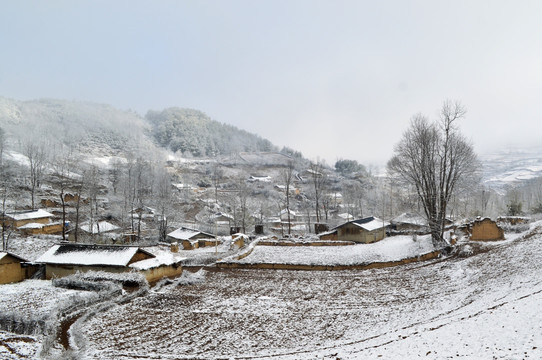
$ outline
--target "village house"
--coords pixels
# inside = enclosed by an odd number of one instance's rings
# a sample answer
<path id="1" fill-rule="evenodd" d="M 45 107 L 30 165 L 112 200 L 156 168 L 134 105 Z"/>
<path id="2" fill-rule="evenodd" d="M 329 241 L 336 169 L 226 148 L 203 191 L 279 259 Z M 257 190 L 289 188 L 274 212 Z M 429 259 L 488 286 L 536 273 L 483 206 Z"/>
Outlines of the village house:
<path id="1" fill-rule="evenodd" d="M 41 209 L 37 210 L 18 212 L 6 213 L 5 217 L 6 225 L 14 227 L 21 232 L 26 235 L 51 234 L 57 234 L 62 233 L 63 226 L 62 222 L 53 222 L 52 220 L 53 214 Z"/>
<path id="2" fill-rule="evenodd" d="M 257 182 L 270 183 L 272 180 L 273 179 L 269 176 L 263 175 L 252 175 L 246 180 L 249 182 Z"/>
<path id="3" fill-rule="evenodd" d="M 211 234 L 201 231 L 184 227 L 181 227 L 167 234 L 167 239 L 171 242 L 180 242 L 184 250 L 192 250 L 201 247 L 211 246 L 215 246 L 216 244 L 215 236 Z"/>
<path id="4" fill-rule="evenodd" d="M 61 277 L 73 274 L 77 272 L 100 271 L 119 273 L 133 271 L 137 271 L 144 275 L 149 282 L 153 282 L 165 277 L 172 277 L 181 275 L 183 258 L 172 256 L 159 258 L 147 251 L 137 246 L 95 245 L 63 243 L 53 246 L 35 262 L 45 264 L 45 276 L 47 280 L 56 277 Z"/>
<path id="5" fill-rule="evenodd" d="M 230 215 L 226 213 L 220 212 L 218 212 L 210 216 L 211 221 L 214 223 L 216 222 L 217 225 L 228 225 L 228 227 L 233 220 L 234 220 L 233 216 Z"/>
<path id="6" fill-rule="evenodd" d="M 471 225 L 471 235 L 469 239 L 479 241 L 487 241 L 504 240 L 504 233 L 503 229 L 498 226 L 496 222 L 488 218 L 477 218 Z"/>
<path id="7" fill-rule="evenodd" d="M 344 221 L 348 222 L 354 220 L 355 218 L 354 216 L 348 213 L 340 213 L 342 214 L 338 214 L 337 217 Z"/>
<path id="8" fill-rule="evenodd" d="M 283 209 L 278 215 L 281 221 L 288 221 L 288 212 L 290 216 L 290 221 L 293 222 L 302 221 L 302 216 L 299 215 L 294 211 L 290 209 L 289 210 L 285 209 Z"/>
<path id="9" fill-rule="evenodd" d="M 142 206 L 142 207 L 135 208 L 130 212 L 130 216 L 134 218 L 135 219 L 140 219 L 150 221 L 159 221 L 164 220 L 164 216 L 160 215 L 156 210 L 156 209 L 146 206 Z"/>
<path id="10" fill-rule="evenodd" d="M 4 284 L 23 281 L 22 280 L 26 279 L 26 271 L 22 264 L 28 261 L 16 255 L 6 252 L 0 252 L 0 284 Z"/>
<path id="11" fill-rule="evenodd" d="M 391 225 L 391 230 L 397 233 L 404 234 L 421 234 L 428 233 L 430 230 L 427 221 L 424 217 L 417 214 L 411 213 L 402 213 L 402 214 L 394 218 L 390 221 Z"/>
<path id="12" fill-rule="evenodd" d="M 62 233 L 63 226 L 62 222 L 53 222 L 48 224 L 36 223 L 29 223 L 18 228 L 19 231 L 26 235 L 50 234 L 58 234 Z"/>
<path id="13" fill-rule="evenodd" d="M 375 217 L 368 217 L 366 218 L 350 221 L 338 226 L 330 231 L 320 235 L 320 239 L 325 240 L 333 240 L 350 241 L 362 243 L 371 243 L 379 241 L 385 238 L 386 234 L 386 228 L 391 224 Z"/>
<path id="14" fill-rule="evenodd" d="M 122 236 L 119 232 L 120 229 L 121 228 L 106 221 L 96 221 L 92 222 L 87 222 L 80 225 L 79 230 L 77 242 L 86 241 L 92 241 L 98 243 L 104 243 L 117 241 L 117 239 Z M 75 241 L 75 229 L 71 229 L 68 235 L 69 241 Z"/>
<path id="15" fill-rule="evenodd" d="M 5 220 L 8 225 L 13 227 L 18 228 L 27 224 L 32 223 L 46 224 L 50 223 L 53 216 L 53 214 L 41 209 L 33 210 L 5 213 Z"/>

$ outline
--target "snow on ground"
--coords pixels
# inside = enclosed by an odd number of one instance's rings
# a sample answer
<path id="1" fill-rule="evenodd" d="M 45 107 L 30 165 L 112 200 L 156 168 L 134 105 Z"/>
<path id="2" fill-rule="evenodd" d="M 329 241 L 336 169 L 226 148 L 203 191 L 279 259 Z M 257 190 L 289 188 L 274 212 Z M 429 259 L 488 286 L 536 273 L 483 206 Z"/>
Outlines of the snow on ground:
<path id="1" fill-rule="evenodd" d="M 149 294 L 96 315 L 83 325 L 83 331 L 89 342 L 83 356 L 98 359 L 134 358 L 191 359 L 235 358 L 274 359 L 369 359 L 426 358 L 513 359 L 542 358 L 541 316 L 537 311 L 542 305 L 542 281 L 537 274 L 542 259 L 542 235 L 538 234 L 530 237 L 485 244 L 467 243 L 475 250 L 472 254 L 384 269 L 337 271 L 231 270 L 207 271 L 204 282 L 165 286 Z"/>
<path id="2" fill-rule="evenodd" d="M 21 335 L 5 332 L 0 330 L 0 358 L 5 360 L 18 359 L 34 359 L 40 348 L 40 343 L 38 338 L 33 336 Z"/>
<path id="3" fill-rule="evenodd" d="M 429 235 L 425 236 L 418 236 L 416 241 L 412 236 L 396 236 L 387 238 L 375 243 L 369 244 L 362 244 L 343 246 L 300 246 L 296 247 L 278 246 L 256 246 L 250 255 L 240 260 L 229 259 L 226 261 L 244 264 L 256 264 L 260 263 L 275 264 L 285 264 L 334 265 L 347 265 L 366 264 L 376 262 L 382 262 L 395 261 L 415 257 L 421 254 L 432 252 L 434 249 Z"/>
<path id="4" fill-rule="evenodd" d="M 25 317 L 37 319 L 48 316 L 55 312 L 62 303 L 67 302 L 75 296 L 92 297 L 94 296 L 92 292 L 65 289 L 52 286 L 52 281 L 40 280 L 28 280 L 18 283 L 0 285 L 0 309 L 3 314 L 10 313 L 18 313 Z"/>

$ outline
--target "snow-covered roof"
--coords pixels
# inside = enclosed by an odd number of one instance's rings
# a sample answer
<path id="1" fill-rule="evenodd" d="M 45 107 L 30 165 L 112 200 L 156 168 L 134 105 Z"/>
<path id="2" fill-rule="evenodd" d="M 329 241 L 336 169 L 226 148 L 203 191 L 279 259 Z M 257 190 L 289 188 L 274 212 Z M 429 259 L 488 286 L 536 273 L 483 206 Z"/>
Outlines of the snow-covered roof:
<path id="1" fill-rule="evenodd" d="M 217 213 L 212 215 L 211 216 L 212 219 L 223 218 L 227 218 L 233 220 L 233 216 L 230 215 L 226 213 L 220 212 Z"/>
<path id="2" fill-rule="evenodd" d="M 334 230 L 343 226 L 347 224 L 352 224 L 357 226 L 367 231 L 371 231 L 385 227 L 390 225 L 389 223 L 375 217 L 366 217 L 368 218 L 359 219 L 351 221 L 348 222 L 340 225 L 333 229 L 331 230 Z"/>
<path id="3" fill-rule="evenodd" d="M 84 224 L 80 226 L 80 229 L 85 232 L 95 234 L 108 232 L 113 231 L 120 229 L 121 228 L 117 226 L 105 221 L 101 221 L 99 222 L 95 222 L 91 224 L 89 223 Z"/>
<path id="4" fill-rule="evenodd" d="M 6 257 L 9 256 L 13 257 L 21 261 L 26 262 L 28 261 L 14 254 L 6 252 L 0 252 L 0 260 L 1 260 Z"/>
<path id="5" fill-rule="evenodd" d="M 354 216 L 348 213 L 340 213 L 342 214 L 338 214 L 337 216 L 345 220 L 349 221 L 355 218 L 354 217 Z"/>
<path id="6" fill-rule="evenodd" d="M 144 207 L 140 207 L 134 208 L 132 209 L 132 213 L 140 213 L 140 212 L 148 214 L 156 214 L 156 209 L 146 206 L 142 206 Z"/>
<path id="7" fill-rule="evenodd" d="M 283 209 L 280 213 L 279 215 L 284 215 L 288 213 L 287 209 Z M 290 209 L 289 211 L 291 216 L 296 216 L 296 212 L 295 212 Z"/>
<path id="8" fill-rule="evenodd" d="M 169 252 L 163 252 L 152 258 L 143 260 L 135 262 L 129 265 L 132 268 L 138 270 L 146 270 L 163 266 L 167 266 L 175 264 L 179 264 L 187 258 L 184 257 L 180 257 L 176 254 Z"/>
<path id="9" fill-rule="evenodd" d="M 6 216 L 11 218 L 16 221 L 28 220 L 44 218 L 52 217 L 53 215 L 50 213 L 44 210 L 40 209 L 36 210 L 24 211 L 20 212 L 6 213 Z"/>
<path id="10" fill-rule="evenodd" d="M 410 224 L 423 226 L 428 224 L 425 218 L 417 214 L 409 213 L 402 213 L 402 214 L 398 216 L 391 220 L 392 223 L 399 224 Z"/>
<path id="11" fill-rule="evenodd" d="M 371 217 L 369 218 L 358 220 L 354 220 L 352 223 L 362 228 L 367 231 L 371 231 L 385 227 L 390 225 L 389 223 L 375 217 Z M 372 219 L 368 221 L 362 221 L 368 219 Z"/>
<path id="12" fill-rule="evenodd" d="M 248 180 L 250 182 L 271 182 L 272 180 L 273 179 L 269 176 L 251 175 Z"/>
<path id="13" fill-rule="evenodd" d="M 214 235 L 209 234 L 196 230 L 183 227 L 177 229 L 172 232 L 167 234 L 169 237 L 180 240 L 190 240 L 191 238 L 200 234 L 208 235 L 210 237 L 214 237 Z"/>
<path id="14" fill-rule="evenodd" d="M 127 266 L 136 253 L 142 252 L 151 257 L 155 257 L 154 255 L 138 247 L 130 246 L 96 245 L 70 244 L 56 244 L 35 261 L 39 263 L 77 265 L 84 265 Z"/>

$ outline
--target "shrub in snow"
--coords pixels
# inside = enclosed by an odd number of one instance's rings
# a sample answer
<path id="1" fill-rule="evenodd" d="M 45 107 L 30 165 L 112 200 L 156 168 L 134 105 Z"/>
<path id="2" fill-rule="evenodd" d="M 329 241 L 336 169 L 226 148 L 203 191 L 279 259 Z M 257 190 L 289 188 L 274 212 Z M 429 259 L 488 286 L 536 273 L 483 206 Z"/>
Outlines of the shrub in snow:
<path id="1" fill-rule="evenodd" d="M 189 285 L 202 283 L 205 281 L 205 277 L 206 273 L 203 269 L 201 269 L 195 273 L 191 273 L 186 271 L 178 278 L 173 281 L 173 282 L 176 286 Z"/>
<path id="2" fill-rule="evenodd" d="M 468 245 L 461 246 L 459 249 L 458 256 L 463 257 L 467 257 L 473 255 L 474 252 L 472 247 L 471 246 L 467 244 Z"/>
<path id="3" fill-rule="evenodd" d="M 520 224 L 514 225 L 503 223 L 499 224 L 499 225 L 503 230 L 506 233 L 520 233 L 528 231 L 530 228 L 530 224 Z"/>

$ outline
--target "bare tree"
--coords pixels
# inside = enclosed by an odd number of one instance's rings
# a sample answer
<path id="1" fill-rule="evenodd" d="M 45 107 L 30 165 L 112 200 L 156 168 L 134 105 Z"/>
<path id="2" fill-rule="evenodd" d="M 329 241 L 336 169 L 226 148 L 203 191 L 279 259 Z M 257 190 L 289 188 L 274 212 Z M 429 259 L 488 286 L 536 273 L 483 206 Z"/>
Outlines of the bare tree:
<path id="1" fill-rule="evenodd" d="M 0 127 L 0 166 L 3 166 L 3 154 L 5 149 L 6 139 L 6 134 L 4 129 Z"/>
<path id="2" fill-rule="evenodd" d="M 310 171 L 314 188 L 315 201 L 316 221 L 319 224 L 321 219 L 320 216 L 320 206 L 322 195 L 327 179 L 323 171 L 323 164 L 319 161 L 310 164 Z M 326 221 L 327 219 L 327 212 L 326 214 Z"/>
<path id="3" fill-rule="evenodd" d="M 285 168 L 281 172 L 281 178 L 284 183 L 285 187 L 285 206 L 287 215 L 288 223 L 288 234 L 291 234 L 291 222 L 290 199 L 290 188 L 292 184 L 294 169 L 294 164 L 292 160 L 289 160 Z"/>
<path id="4" fill-rule="evenodd" d="M 218 204 L 218 190 L 221 182 L 222 182 L 224 175 L 224 170 L 220 168 L 220 164 L 218 162 L 214 162 L 211 168 L 211 178 L 215 192 L 215 203 Z"/>
<path id="5" fill-rule="evenodd" d="M 24 146 L 23 150 L 25 156 L 27 156 L 29 163 L 30 177 L 31 197 L 31 201 L 32 209 L 36 208 L 35 207 L 35 194 L 36 190 L 40 187 L 42 177 L 46 164 L 46 149 L 45 145 L 41 142 L 37 142 L 33 139 L 29 139 Z"/>
<path id="6" fill-rule="evenodd" d="M 157 202 L 157 207 L 159 219 L 158 220 L 159 224 L 158 228 L 159 234 L 159 241 L 164 242 L 166 238 L 168 222 L 168 216 L 171 211 L 172 205 L 172 200 L 171 181 L 170 176 L 164 168 L 158 168 L 156 171 L 156 188 L 155 190 L 156 194 L 155 198 Z"/>
<path id="7" fill-rule="evenodd" d="M 458 102 L 446 101 L 441 110 L 439 122 L 430 123 L 427 118 L 420 114 L 413 117 L 410 127 L 403 135 L 402 140 L 394 147 L 394 155 L 388 163 L 388 168 L 390 175 L 397 177 L 397 180 L 414 186 L 421 203 L 430 226 L 433 244 L 437 248 L 444 246 L 445 242 L 443 236 L 447 208 L 452 195 L 459 191 L 461 187 L 475 176 L 478 162 L 472 146 L 459 131 L 456 125 L 457 121 L 465 116 L 467 110 Z"/>
<path id="8" fill-rule="evenodd" d="M 1 215 L 1 226 L 2 248 L 4 251 L 8 251 L 9 240 L 13 230 L 13 228 L 8 222 L 5 215 L 7 208 L 7 202 L 9 194 L 13 192 L 12 184 L 13 178 L 12 180 L 13 175 L 6 166 L 0 164 L 0 200 L 2 204 Z"/>
<path id="9" fill-rule="evenodd" d="M 73 169 L 73 154 L 72 149 L 65 150 L 61 144 L 60 150 L 56 152 L 56 155 L 51 162 L 53 169 L 58 181 L 57 185 L 59 189 L 59 196 L 62 208 L 62 239 L 66 241 L 66 191 L 72 182 L 70 169 Z"/>
<path id="10" fill-rule="evenodd" d="M 241 223 L 242 232 L 246 234 L 246 230 L 249 213 L 249 200 L 251 192 L 247 185 L 244 177 L 240 177 L 238 180 L 238 191 L 237 195 L 239 206 L 239 216 Z"/>

